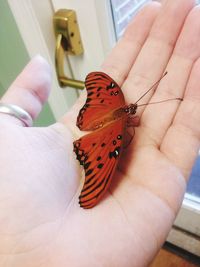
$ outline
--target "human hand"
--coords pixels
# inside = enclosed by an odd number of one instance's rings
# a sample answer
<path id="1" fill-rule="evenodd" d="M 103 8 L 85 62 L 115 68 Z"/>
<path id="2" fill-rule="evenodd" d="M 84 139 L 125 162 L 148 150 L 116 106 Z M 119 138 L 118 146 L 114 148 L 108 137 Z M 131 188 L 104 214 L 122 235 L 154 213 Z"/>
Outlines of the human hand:
<path id="1" fill-rule="evenodd" d="M 73 141 L 79 137 L 80 132 L 75 125 L 77 115 L 85 100 L 83 95 L 72 109 L 56 124 L 43 128 L 29 128 L 21 127 L 20 122 L 11 116 L 0 114 L 1 131 L 0 136 L 0 162 L 1 168 L 0 191 L 0 267 L 35 266 L 55 267 L 69 266 L 78 267 L 91 266 L 134 267 L 147 266 L 153 258 L 166 238 L 181 204 L 187 180 L 199 148 L 200 129 L 198 80 L 200 69 L 200 31 L 199 8 L 193 8 L 194 0 L 168 0 L 163 5 L 152 3 L 145 7 L 129 26 L 124 36 L 113 50 L 102 66 L 102 70 L 112 77 L 122 87 L 127 103 L 134 103 L 144 91 L 160 78 L 166 68 L 168 72 L 167 76 L 162 80 L 154 94 L 146 96 L 144 102 L 162 100 L 174 97 L 185 97 L 183 102 L 175 101 L 138 108 L 138 114 L 141 119 L 132 143 L 125 151 L 121 159 L 119 169 L 114 176 L 109 192 L 95 208 L 88 210 L 81 209 L 78 204 L 78 197 L 81 189 L 80 178 L 84 174 L 73 152 Z M 43 59 L 37 57 L 16 80 L 1 101 L 18 105 L 29 112 L 34 119 L 38 114 L 49 92 L 50 82 L 49 68 Z"/>

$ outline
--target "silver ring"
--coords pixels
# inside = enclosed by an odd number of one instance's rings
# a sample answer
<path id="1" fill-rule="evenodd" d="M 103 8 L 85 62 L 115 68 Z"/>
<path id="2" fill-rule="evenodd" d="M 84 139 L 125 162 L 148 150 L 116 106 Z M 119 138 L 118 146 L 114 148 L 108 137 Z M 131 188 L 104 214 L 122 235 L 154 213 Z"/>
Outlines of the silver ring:
<path id="1" fill-rule="evenodd" d="M 27 112 L 23 109 L 20 107 L 16 105 L 10 104 L 6 104 L 0 103 L 0 113 L 2 113 L 10 115 L 18 119 L 27 127 L 31 126 L 32 124 L 32 119 L 28 112 Z"/>

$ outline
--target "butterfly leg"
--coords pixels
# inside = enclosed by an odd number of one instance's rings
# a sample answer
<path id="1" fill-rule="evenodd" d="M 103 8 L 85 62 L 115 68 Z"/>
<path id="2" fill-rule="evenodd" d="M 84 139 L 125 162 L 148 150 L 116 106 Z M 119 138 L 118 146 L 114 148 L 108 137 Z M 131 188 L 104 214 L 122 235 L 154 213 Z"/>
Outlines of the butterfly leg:
<path id="1" fill-rule="evenodd" d="M 124 146 L 125 149 L 129 146 L 133 139 L 135 134 L 135 127 L 138 127 L 140 122 L 139 116 L 135 116 L 133 117 L 128 117 L 127 122 L 127 129 L 125 137 L 125 141 Z M 129 129 L 133 130 L 130 133 Z"/>
<path id="2" fill-rule="evenodd" d="M 139 116 L 132 116 L 134 117 L 130 116 L 129 116 L 127 120 L 127 125 L 128 129 L 130 127 L 138 127 L 140 123 L 140 119 Z"/>

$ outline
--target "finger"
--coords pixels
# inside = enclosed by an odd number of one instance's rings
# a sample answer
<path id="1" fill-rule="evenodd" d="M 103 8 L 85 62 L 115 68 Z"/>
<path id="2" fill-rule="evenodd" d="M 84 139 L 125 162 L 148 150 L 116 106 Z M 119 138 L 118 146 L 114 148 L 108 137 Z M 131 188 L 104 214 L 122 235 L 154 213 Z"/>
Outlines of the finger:
<path id="1" fill-rule="evenodd" d="M 192 8 L 195 4 L 193 0 L 169 0 L 164 2 L 157 18 L 156 18 L 149 35 L 139 54 L 135 63 L 128 76 L 128 77 L 123 86 L 123 88 L 127 102 L 133 103 L 159 79 L 164 71 L 171 55 L 175 44 L 182 27 L 185 19 Z M 153 90 L 143 98 L 143 103 L 147 103 L 153 93 Z M 138 109 L 138 114 L 141 114 L 143 109 Z"/>
<path id="2" fill-rule="evenodd" d="M 150 102 L 159 101 L 167 99 L 179 97 L 183 97 L 186 86 L 188 80 L 194 63 L 200 56 L 200 7 L 195 7 L 190 13 L 187 18 L 183 29 L 178 40 L 172 56 L 167 66 L 168 75 L 162 80 Z M 147 135 L 151 137 L 151 141 L 155 144 L 159 146 L 162 141 L 164 135 L 168 128 L 171 124 L 174 117 L 177 109 L 180 104 L 180 101 L 171 101 L 165 103 L 147 106 L 142 116 L 141 124 L 146 130 Z"/>
<path id="3" fill-rule="evenodd" d="M 194 65 L 189 80 L 184 98 L 184 100 L 181 104 L 178 110 L 173 123 L 167 132 L 163 140 L 161 147 L 161 151 L 177 166 L 181 169 L 186 178 L 188 178 L 198 152 L 200 144 L 200 92 L 199 87 L 200 65 L 200 59 L 198 59 Z"/>
<path id="4" fill-rule="evenodd" d="M 21 73 L 16 79 L 10 87 L 2 98 L 0 103 L 12 104 L 16 105 L 20 107 L 29 113 L 33 120 L 36 118 L 41 110 L 43 105 L 47 99 L 50 91 L 51 73 L 50 68 L 47 62 L 40 56 L 36 56 L 24 69 Z M 12 121 L 18 124 L 23 125 L 21 121 L 11 116 L 1 113 L 0 114 L 0 120 Z"/>
<path id="5" fill-rule="evenodd" d="M 152 25 L 155 19 L 159 12 L 160 8 L 160 4 L 155 2 L 154 2 L 147 5 L 136 15 L 132 21 L 128 26 L 124 34 L 113 49 L 102 65 L 102 70 L 109 75 L 121 86 L 123 82 L 127 76 L 143 45 L 148 35 Z"/>

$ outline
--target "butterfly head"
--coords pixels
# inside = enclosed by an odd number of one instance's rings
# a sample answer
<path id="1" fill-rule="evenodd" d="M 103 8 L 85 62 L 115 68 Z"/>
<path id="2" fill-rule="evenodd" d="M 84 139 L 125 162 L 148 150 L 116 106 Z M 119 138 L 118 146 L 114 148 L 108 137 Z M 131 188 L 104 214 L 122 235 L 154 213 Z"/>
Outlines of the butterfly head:
<path id="1" fill-rule="evenodd" d="M 128 113 L 126 114 L 132 115 L 136 114 L 137 109 L 138 105 L 136 104 L 131 104 L 129 105 L 124 108 L 125 113 Z"/>

